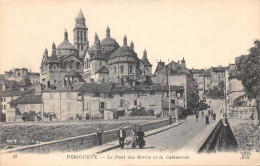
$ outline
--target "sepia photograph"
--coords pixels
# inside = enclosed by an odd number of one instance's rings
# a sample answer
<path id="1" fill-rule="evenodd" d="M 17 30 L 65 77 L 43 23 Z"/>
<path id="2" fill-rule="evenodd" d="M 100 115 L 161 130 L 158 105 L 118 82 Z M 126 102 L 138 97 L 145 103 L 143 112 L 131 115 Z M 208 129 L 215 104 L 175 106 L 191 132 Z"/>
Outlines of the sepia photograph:
<path id="1" fill-rule="evenodd" d="M 0 0 L 0 166 L 38 166 L 101 165 L 124 166 L 225 165 L 260 166 L 260 17 L 260 0 L 228 0 L 224 1 L 214 0 L 95 0 Z"/>

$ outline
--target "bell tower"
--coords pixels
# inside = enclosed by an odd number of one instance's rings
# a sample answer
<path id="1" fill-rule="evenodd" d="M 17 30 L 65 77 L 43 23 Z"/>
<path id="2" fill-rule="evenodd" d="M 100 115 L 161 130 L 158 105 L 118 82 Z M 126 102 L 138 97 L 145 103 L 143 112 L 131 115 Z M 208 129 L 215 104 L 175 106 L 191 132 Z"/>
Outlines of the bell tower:
<path id="1" fill-rule="evenodd" d="M 82 51 L 85 46 L 88 47 L 89 43 L 88 38 L 88 29 L 85 24 L 85 19 L 81 9 L 80 10 L 77 17 L 75 19 L 75 26 L 73 30 L 74 44 L 74 46 L 80 51 L 78 52 Z"/>

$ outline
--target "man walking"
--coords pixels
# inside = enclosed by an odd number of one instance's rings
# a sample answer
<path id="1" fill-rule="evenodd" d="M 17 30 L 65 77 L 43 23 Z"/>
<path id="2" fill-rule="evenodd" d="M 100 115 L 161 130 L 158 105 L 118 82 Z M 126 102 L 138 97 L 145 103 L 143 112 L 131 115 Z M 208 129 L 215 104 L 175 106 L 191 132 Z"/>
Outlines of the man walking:
<path id="1" fill-rule="evenodd" d="M 126 135 L 126 134 L 122 127 L 121 126 L 118 132 L 118 135 L 117 135 L 119 139 L 119 144 L 122 150 L 124 147 L 124 143 Z"/>
<path id="2" fill-rule="evenodd" d="M 97 136 L 99 145 L 102 145 L 103 131 L 102 127 L 100 126 L 102 125 L 99 125 L 96 131 Z"/>

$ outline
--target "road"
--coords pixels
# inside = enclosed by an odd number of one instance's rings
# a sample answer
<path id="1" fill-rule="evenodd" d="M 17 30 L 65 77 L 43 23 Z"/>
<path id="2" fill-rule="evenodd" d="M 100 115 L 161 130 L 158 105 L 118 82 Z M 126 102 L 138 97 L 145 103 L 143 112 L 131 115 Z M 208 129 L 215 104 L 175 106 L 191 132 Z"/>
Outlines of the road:
<path id="1" fill-rule="evenodd" d="M 205 117 L 202 117 L 201 114 L 200 115 L 197 122 L 195 116 L 188 117 L 186 120 L 184 120 L 182 125 L 172 128 L 162 132 L 145 138 L 146 143 L 145 150 L 152 151 L 158 150 L 159 151 L 169 150 L 172 152 L 180 150 L 181 148 L 189 142 L 195 137 L 199 137 L 202 133 L 203 135 L 203 130 L 209 126 L 205 122 Z M 219 109 L 221 105 L 219 102 L 216 102 L 212 103 L 211 107 L 217 115 L 219 118 Z M 144 149 L 131 149 L 129 144 L 129 146 L 125 147 L 125 150 L 130 152 L 140 150 L 144 151 Z M 114 149 L 113 152 L 119 151 L 123 151 L 120 149 Z M 210 116 L 210 123 L 213 123 L 214 119 L 213 121 Z M 204 111 L 205 115 L 207 111 Z"/>

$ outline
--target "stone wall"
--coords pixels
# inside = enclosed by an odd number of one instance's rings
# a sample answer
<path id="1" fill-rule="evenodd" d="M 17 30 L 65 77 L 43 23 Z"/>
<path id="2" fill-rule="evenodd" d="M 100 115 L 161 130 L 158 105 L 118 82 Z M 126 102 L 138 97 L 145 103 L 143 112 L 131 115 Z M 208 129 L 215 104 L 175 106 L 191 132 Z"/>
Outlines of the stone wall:
<path id="1" fill-rule="evenodd" d="M 48 142 L 40 144 L 26 146 L 26 147 L 17 148 L 9 150 L 6 151 L 1 153 L 15 152 L 34 153 L 47 153 L 60 151 L 65 152 L 72 151 L 76 151 L 85 149 L 98 145 L 97 135 L 94 133 L 92 134 L 91 134 L 75 137 L 53 141 Z M 151 130 L 165 126 L 169 124 L 168 120 L 159 120 L 161 121 L 152 122 L 139 125 L 141 126 L 143 131 L 145 132 Z M 113 130 L 105 131 L 103 137 L 103 143 L 105 143 L 113 141 L 117 139 L 118 128 Z M 126 132 L 127 136 L 129 136 L 131 127 L 123 127 Z"/>

